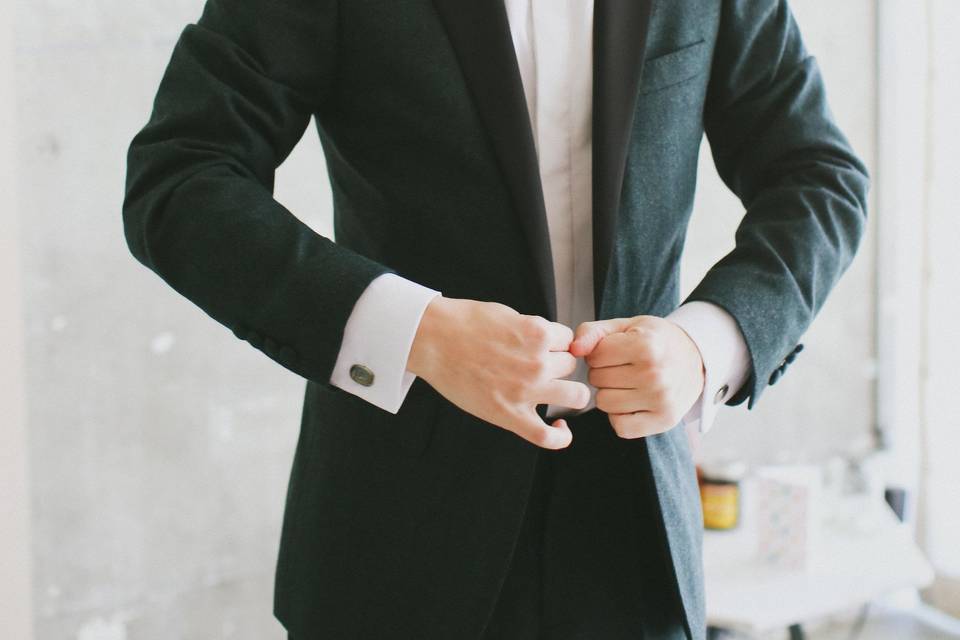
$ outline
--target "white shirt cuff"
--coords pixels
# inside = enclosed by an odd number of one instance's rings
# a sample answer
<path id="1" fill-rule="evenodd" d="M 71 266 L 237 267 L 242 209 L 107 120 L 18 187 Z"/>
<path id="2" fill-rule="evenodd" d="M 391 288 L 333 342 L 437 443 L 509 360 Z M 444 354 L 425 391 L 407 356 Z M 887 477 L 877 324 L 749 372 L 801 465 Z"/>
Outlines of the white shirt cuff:
<path id="1" fill-rule="evenodd" d="M 428 304 L 439 292 L 392 273 L 385 273 L 372 280 L 357 300 L 345 325 L 343 337 L 331 377 L 330 383 L 363 399 L 391 413 L 397 414 L 416 376 L 406 369 L 409 353 L 422 316 Z M 351 369 L 356 366 L 363 369 L 358 381 L 351 376 Z"/>
<path id="2" fill-rule="evenodd" d="M 749 374 L 751 366 L 749 351 L 742 333 L 732 315 L 720 306 L 709 302 L 694 300 L 680 306 L 666 317 L 686 332 L 698 348 L 704 364 L 705 380 L 701 395 L 683 418 L 683 424 L 698 423 L 699 433 L 705 433 L 712 427 L 718 408 L 741 388 Z"/>

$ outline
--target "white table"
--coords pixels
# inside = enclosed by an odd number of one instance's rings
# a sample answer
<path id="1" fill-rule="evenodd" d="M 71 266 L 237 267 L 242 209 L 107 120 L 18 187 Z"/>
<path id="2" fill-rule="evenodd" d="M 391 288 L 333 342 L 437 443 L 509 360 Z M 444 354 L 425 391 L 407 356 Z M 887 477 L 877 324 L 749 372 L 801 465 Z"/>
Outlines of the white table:
<path id="1" fill-rule="evenodd" d="M 777 570 L 760 565 L 754 557 L 757 539 L 750 481 L 745 480 L 743 514 L 738 529 L 730 531 L 705 531 L 704 556 L 707 622 L 710 627 L 733 630 L 751 635 L 789 627 L 794 637 L 802 637 L 801 624 L 849 609 L 903 588 L 927 586 L 933 579 L 933 569 L 914 542 L 908 526 L 901 523 L 882 500 L 867 504 L 863 499 L 847 501 L 824 513 L 822 537 L 818 552 L 806 571 Z"/>

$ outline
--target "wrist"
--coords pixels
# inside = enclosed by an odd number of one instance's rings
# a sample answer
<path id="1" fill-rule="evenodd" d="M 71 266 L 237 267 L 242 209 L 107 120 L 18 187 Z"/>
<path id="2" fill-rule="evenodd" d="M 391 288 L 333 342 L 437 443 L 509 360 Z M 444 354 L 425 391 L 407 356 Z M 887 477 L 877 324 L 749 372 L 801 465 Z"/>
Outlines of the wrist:
<path id="1" fill-rule="evenodd" d="M 682 344 L 683 350 L 687 352 L 689 358 L 692 371 L 696 371 L 694 375 L 698 382 L 701 393 L 705 387 L 706 379 L 706 364 L 703 355 L 697 342 L 687 331 L 685 327 L 677 323 L 673 322 L 678 337 Z"/>
<path id="2" fill-rule="evenodd" d="M 424 311 L 417 329 L 407 360 L 406 370 L 419 377 L 428 378 L 429 373 L 437 359 L 439 351 L 438 346 L 443 328 L 449 321 L 451 314 L 452 299 L 437 294 L 428 304 Z"/>

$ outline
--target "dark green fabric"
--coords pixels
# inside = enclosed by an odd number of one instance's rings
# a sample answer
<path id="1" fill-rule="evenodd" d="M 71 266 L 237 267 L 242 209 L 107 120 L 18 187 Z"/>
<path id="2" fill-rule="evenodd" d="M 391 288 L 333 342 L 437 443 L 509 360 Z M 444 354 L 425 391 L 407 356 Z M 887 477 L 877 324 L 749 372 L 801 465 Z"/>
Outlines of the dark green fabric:
<path id="1" fill-rule="evenodd" d="M 610 428 L 606 414 L 596 408 L 567 419 L 574 439 L 568 448 L 538 453 L 533 487 L 510 566 L 482 640 L 678 640 L 686 638 L 682 609 L 677 606 L 667 573 L 670 560 L 651 515 L 658 511 L 647 468 L 636 465 L 631 450 L 636 444 L 619 438 Z"/>
<path id="2" fill-rule="evenodd" d="M 133 255 L 216 320 L 307 382 L 301 433 L 291 473 L 277 572 L 275 612 L 294 634 L 341 638 L 474 638 L 491 609 L 521 522 L 537 452 L 533 446 L 458 409 L 419 378 L 396 416 L 328 384 L 346 319 L 367 283 L 384 272 L 394 272 L 453 296 L 502 302 L 524 313 L 547 315 L 518 211 L 437 8 L 432 0 L 208 0 L 198 23 L 186 26 L 173 51 L 148 122 L 130 143 L 124 214 L 125 235 Z M 751 379 L 728 403 L 754 405 L 762 392 L 786 370 L 806 329 L 852 258 L 863 233 L 868 177 L 830 114 L 817 64 L 805 49 L 785 0 L 660 0 L 654 3 L 627 152 L 615 236 L 598 317 L 667 314 L 679 304 L 679 263 L 694 196 L 698 150 L 706 132 L 720 175 L 746 206 L 733 251 L 712 268 L 687 299 L 711 301 L 729 310 L 743 331 L 752 359 Z M 630 444 L 655 485 L 662 518 L 658 519 L 693 638 L 704 636 L 700 501 L 682 428 Z M 333 194 L 336 243 L 316 234 L 272 198 L 274 172 L 304 132 L 313 115 L 324 147 Z"/>

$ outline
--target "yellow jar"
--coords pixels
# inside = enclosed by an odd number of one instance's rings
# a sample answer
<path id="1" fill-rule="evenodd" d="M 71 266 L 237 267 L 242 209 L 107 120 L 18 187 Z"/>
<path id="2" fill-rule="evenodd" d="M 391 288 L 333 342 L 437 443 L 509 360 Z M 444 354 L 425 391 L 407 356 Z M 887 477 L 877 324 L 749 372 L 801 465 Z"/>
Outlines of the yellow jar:
<path id="1" fill-rule="evenodd" d="M 746 473 L 746 464 L 740 461 L 725 461 L 727 462 L 705 464 L 697 468 L 703 514 L 704 528 L 715 530 L 731 530 L 739 524 L 741 507 L 741 481 Z"/>

